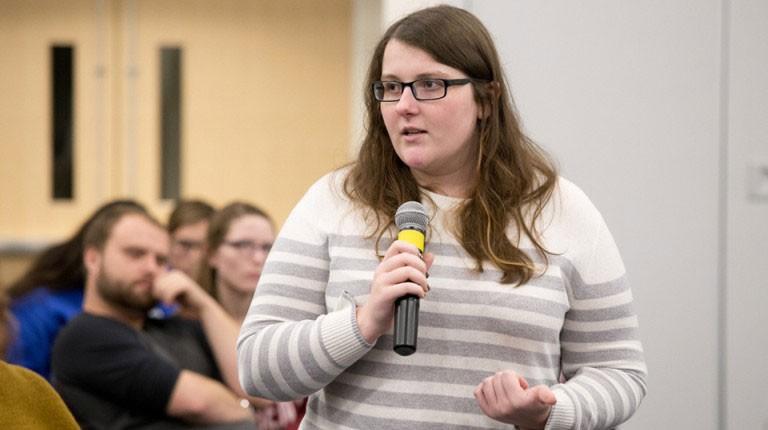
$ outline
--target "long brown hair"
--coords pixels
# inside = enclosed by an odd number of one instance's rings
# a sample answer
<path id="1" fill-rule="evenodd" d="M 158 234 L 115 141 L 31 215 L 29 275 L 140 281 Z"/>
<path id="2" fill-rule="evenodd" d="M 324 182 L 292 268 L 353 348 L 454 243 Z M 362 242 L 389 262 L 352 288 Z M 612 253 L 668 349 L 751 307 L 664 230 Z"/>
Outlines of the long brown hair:
<path id="1" fill-rule="evenodd" d="M 535 267 L 532 259 L 507 237 L 507 228 L 512 221 L 519 232 L 530 239 L 539 255 L 547 262 L 547 252 L 534 225 L 555 188 L 557 177 L 556 168 L 546 153 L 524 134 L 505 81 L 504 73 L 491 36 L 481 22 L 473 14 L 461 9 L 443 5 L 414 12 L 391 25 L 376 47 L 369 67 L 365 88 L 367 132 L 357 159 L 344 183 L 344 191 L 353 200 L 373 210 L 376 220 L 377 243 L 394 223 L 394 213 L 400 204 L 409 200 L 422 200 L 419 186 L 408 168 L 395 153 L 380 112 L 380 107 L 371 90 L 373 82 L 381 78 L 383 55 L 388 42 L 394 39 L 427 52 L 438 62 L 462 71 L 472 78 L 475 100 L 487 115 L 478 121 L 478 153 L 475 176 L 471 197 L 465 201 L 460 209 L 455 232 L 464 249 L 476 260 L 477 270 L 483 271 L 483 261 L 489 260 L 503 272 L 502 282 L 522 284 L 534 277 Z"/>
<path id="2" fill-rule="evenodd" d="M 211 217 L 208 229 L 207 238 L 207 250 L 204 262 L 201 266 L 198 282 L 209 294 L 218 300 L 218 294 L 216 288 L 216 269 L 211 266 L 208 262 L 212 256 L 223 243 L 232 224 L 236 220 L 247 215 L 256 215 L 264 218 L 273 226 L 274 224 L 271 218 L 265 211 L 258 207 L 248 203 L 236 201 L 229 204 L 218 211 Z"/>
<path id="3" fill-rule="evenodd" d="M 57 290 L 73 288 L 83 288 L 85 281 L 85 269 L 83 264 L 84 240 L 86 232 L 95 219 L 106 213 L 123 210 L 131 210 L 146 213 L 144 206 L 133 200 L 115 200 L 105 204 L 97 209 L 77 230 L 71 237 L 44 250 L 33 262 L 29 269 L 17 280 L 8 287 L 9 295 L 13 298 L 20 297 L 36 288 L 44 286 L 50 289 Z"/>

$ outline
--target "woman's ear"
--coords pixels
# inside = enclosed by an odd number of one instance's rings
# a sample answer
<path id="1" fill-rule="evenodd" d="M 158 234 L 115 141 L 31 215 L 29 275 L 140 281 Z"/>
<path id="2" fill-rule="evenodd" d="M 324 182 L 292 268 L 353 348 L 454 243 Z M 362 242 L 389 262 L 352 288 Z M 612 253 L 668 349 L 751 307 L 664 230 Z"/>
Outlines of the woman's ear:
<path id="1" fill-rule="evenodd" d="M 483 84 L 483 93 L 488 95 L 483 98 L 478 111 L 478 120 L 486 119 L 490 116 L 493 106 L 497 106 L 501 93 L 501 89 L 500 84 L 496 81 L 492 81 Z"/>

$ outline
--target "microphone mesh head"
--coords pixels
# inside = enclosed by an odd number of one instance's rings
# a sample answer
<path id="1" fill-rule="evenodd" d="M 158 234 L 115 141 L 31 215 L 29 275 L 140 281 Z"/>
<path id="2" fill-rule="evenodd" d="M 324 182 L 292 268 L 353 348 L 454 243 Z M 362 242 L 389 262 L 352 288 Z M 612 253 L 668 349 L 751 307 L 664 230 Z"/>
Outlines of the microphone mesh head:
<path id="1" fill-rule="evenodd" d="M 426 233 L 428 222 L 428 218 L 424 206 L 420 203 L 416 201 L 409 201 L 402 204 L 397 210 L 395 216 L 395 223 L 399 230 L 407 230 L 409 229 L 421 231 L 422 233 Z"/>

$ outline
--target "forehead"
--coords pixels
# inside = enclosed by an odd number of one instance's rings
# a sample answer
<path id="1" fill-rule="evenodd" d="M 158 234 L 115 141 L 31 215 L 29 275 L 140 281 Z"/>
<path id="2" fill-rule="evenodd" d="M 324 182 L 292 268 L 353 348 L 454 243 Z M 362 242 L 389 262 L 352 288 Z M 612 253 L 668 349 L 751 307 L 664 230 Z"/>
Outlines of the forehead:
<path id="1" fill-rule="evenodd" d="M 249 214 L 237 218 L 231 222 L 227 235 L 229 240 L 252 239 L 272 240 L 274 235 L 272 227 L 269 221 L 265 218 L 258 215 Z"/>
<path id="2" fill-rule="evenodd" d="M 106 246 L 113 245 L 120 247 L 136 247 L 150 250 L 158 253 L 165 254 L 169 246 L 169 238 L 167 232 L 161 227 L 153 223 L 142 215 L 134 214 L 130 214 L 121 218 L 114 226 Z"/>
<path id="3" fill-rule="evenodd" d="M 392 39 L 387 44 L 385 48 L 382 60 L 382 77 L 413 78 L 429 76 L 430 77 L 454 77 L 462 74 L 461 71 L 449 66 L 438 62 L 428 53 L 421 49 L 405 43 L 397 39 Z"/>
<path id="4" fill-rule="evenodd" d="M 208 227 L 209 223 L 208 220 L 201 220 L 196 222 L 184 225 L 176 229 L 172 235 L 176 238 L 183 237 L 187 237 L 204 238 L 207 232 Z"/>

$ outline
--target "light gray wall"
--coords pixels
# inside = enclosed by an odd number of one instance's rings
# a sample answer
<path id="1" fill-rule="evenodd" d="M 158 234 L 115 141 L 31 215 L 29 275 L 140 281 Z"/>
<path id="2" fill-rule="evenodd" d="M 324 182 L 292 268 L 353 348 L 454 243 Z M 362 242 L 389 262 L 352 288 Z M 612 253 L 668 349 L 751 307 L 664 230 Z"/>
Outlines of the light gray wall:
<path id="1" fill-rule="evenodd" d="M 727 342 L 727 415 L 728 429 L 768 429 L 768 395 L 764 394 L 768 382 L 768 264 L 768 195 L 761 197 L 750 197 L 750 166 L 763 165 L 763 178 L 768 178 L 768 4 L 765 0 L 729 1 L 725 10 L 729 30 L 727 42 L 729 57 L 727 72 L 727 164 L 728 168 L 727 223 L 727 248 L 726 321 L 725 330 Z"/>
<path id="2" fill-rule="evenodd" d="M 641 408 L 625 429 L 665 428 L 718 429 L 718 203 L 720 128 L 720 3 L 713 0 L 686 1 L 577 1 L 475 1 L 472 9 L 489 26 L 504 59 L 510 85 L 528 132 L 559 159 L 563 174 L 581 186 L 601 210 L 623 254 L 637 305 L 649 372 L 649 394 Z"/>

